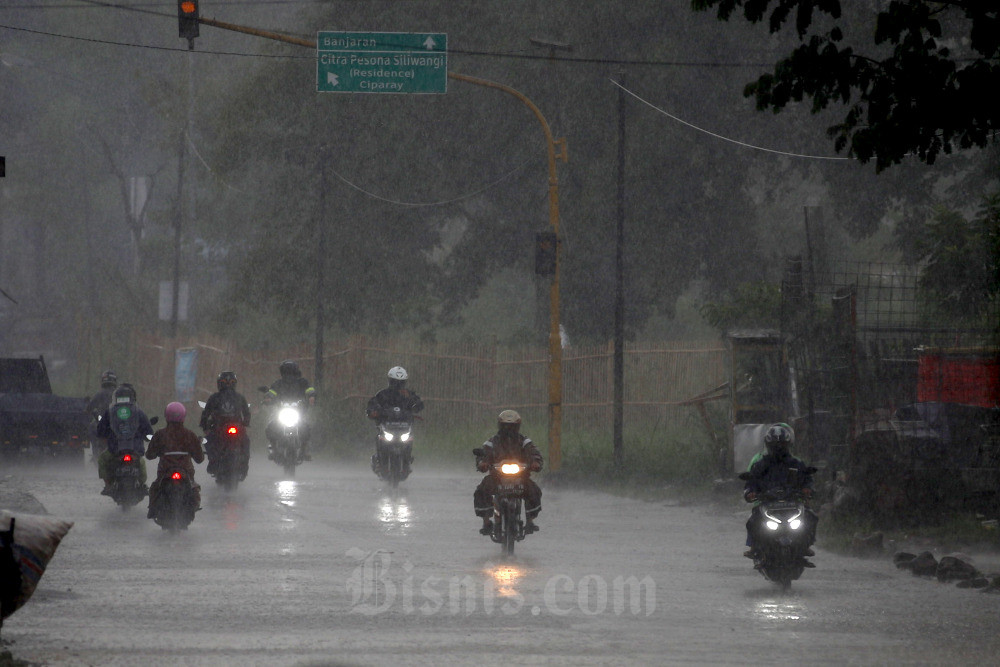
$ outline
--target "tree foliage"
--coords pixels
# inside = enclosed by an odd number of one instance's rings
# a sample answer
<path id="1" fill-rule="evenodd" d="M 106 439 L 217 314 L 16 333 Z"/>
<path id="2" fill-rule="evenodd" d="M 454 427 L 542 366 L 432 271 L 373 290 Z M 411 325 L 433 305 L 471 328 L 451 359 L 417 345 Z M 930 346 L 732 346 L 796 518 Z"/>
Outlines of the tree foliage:
<path id="1" fill-rule="evenodd" d="M 919 285 L 929 297 L 932 305 L 935 309 L 957 320 L 974 321 L 985 316 L 995 319 L 988 325 L 996 328 L 1000 296 L 1000 195 L 994 195 L 984 199 L 976 215 L 969 219 L 956 211 L 940 208 L 913 237 L 899 239 L 910 260 L 922 263 Z"/>
<path id="2" fill-rule="evenodd" d="M 779 111 L 808 97 L 815 112 L 837 103 L 847 106 L 843 118 L 826 130 L 837 151 L 866 162 L 874 160 L 877 173 L 913 154 L 929 165 L 942 153 L 949 154 L 958 149 L 987 146 L 1000 128 L 1000 108 L 994 100 L 1000 86 L 1000 5 L 990 0 L 959 0 L 940 2 L 891 0 L 871 18 L 867 3 L 848 3 L 849 15 L 845 15 L 840 0 L 692 0 L 696 11 L 716 7 L 719 19 L 727 20 L 739 9 L 752 24 L 766 20 L 773 34 L 792 22 L 800 43 L 774 66 L 774 70 L 746 86 L 744 95 L 756 98 L 757 109 Z M 862 36 L 851 40 L 852 29 Z"/>

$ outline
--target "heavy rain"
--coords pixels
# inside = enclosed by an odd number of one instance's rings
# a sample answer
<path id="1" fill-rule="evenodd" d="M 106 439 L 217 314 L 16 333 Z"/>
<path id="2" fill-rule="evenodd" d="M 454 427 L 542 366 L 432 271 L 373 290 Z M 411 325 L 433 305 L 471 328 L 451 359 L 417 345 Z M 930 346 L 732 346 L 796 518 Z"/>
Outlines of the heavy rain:
<path id="1" fill-rule="evenodd" d="M 1000 649 L 1000 250 L 997 124 L 997 10 L 935 3 L 793 3 L 667 2 L 373 0 L 9 0 L 0 14 L 0 665 L 763 664 L 991 664 Z"/>

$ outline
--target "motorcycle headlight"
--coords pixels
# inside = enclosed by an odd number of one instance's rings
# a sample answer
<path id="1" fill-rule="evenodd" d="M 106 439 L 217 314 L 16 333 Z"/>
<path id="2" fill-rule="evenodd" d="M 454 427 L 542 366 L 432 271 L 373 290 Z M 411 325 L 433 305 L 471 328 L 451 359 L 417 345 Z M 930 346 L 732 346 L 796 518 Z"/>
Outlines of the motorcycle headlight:
<path id="1" fill-rule="evenodd" d="M 278 419 L 281 424 L 286 427 L 291 427 L 295 426 L 299 423 L 300 417 L 299 411 L 291 407 L 286 407 L 281 409 L 278 415 Z"/>
<path id="2" fill-rule="evenodd" d="M 778 522 L 772 520 L 768 520 L 765 524 L 768 529 L 773 530 L 777 530 L 779 526 Z"/>
<path id="3" fill-rule="evenodd" d="M 400 435 L 400 441 L 403 442 L 407 442 L 410 438 L 410 432 L 406 432 L 401 434 Z"/>
<path id="4" fill-rule="evenodd" d="M 390 442 L 394 440 L 394 434 L 388 431 L 383 431 L 382 435 L 385 440 L 385 441 Z"/>
<path id="5" fill-rule="evenodd" d="M 802 523 L 801 520 L 796 518 L 789 521 L 789 527 L 793 530 L 798 530 Z"/>
<path id="6" fill-rule="evenodd" d="M 504 463 L 501 467 L 501 472 L 504 474 L 510 474 L 508 475 L 518 474 L 522 468 L 520 464 L 514 463 Z"/>

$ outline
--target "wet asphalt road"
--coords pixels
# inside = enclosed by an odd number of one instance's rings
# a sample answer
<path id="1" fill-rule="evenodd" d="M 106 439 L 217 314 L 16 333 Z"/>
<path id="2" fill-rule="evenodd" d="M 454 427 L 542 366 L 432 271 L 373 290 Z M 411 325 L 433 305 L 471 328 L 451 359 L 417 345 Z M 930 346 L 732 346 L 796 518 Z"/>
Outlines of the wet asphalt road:
<path id="1" fill-rule="evenodd" d="M 2 636 L 15 658 L 56 665 L 235 664 L 285 665 L 542 664 L 994 664 L 1000 652 L 1000 598 L 916 578 L 883 560 L 858 560 L 819 551 L 814 568 L 785 595 L 760 577 L 742 555 L 744 511 L 738 506 L 671 506 L 546 485 L 539 532 L 518 544 L 514 560 L 502 561 L 499 547 L 478 534 L 470 497 L 479 477 L 473 472 L 420 469 L 393 494 L 366 469 L 318 463 L 304 465 L 294 480 L 284 480 L 278 467 L 256 458 L 249 478 L 235 493 L 224 493 L 198 468 L 204 507 L 188 531 L 173 536 L 145 518 L 144 506 L 124 513 L 104 496 L 92 468 L 21 467 L 3 470 L 4 484 L 28 490 L 55 516 L 75 521 L 29 603 L 6 621 Z"/>

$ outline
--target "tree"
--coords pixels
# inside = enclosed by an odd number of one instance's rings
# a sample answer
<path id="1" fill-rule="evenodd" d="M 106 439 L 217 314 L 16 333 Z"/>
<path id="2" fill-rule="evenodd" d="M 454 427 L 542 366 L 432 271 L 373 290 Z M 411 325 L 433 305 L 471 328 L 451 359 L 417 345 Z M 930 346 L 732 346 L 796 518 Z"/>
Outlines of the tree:
<path id="1" fill-rule="evenodd" d="M 849 3 L 851 16 L 843 16 L 840 0 L 691 0 L 696 12 L 716 7 L 719 19 L 726 20 L 739 8 L 752 24 L 767 19 L 771 33 L 780 32 L 793 17 L 800 44 L 775 65 L 773 73 L 765 74 L 745 87 L 744 95 L 756 98 L 757 109 L 779 112 L 792 102 L 811 98 L 813 113 L 839 102 L 848 108 L 842 120 L 826 129 L 837 150 L 866 163 L 873 159 L 878 173 L 914 154 L 923 162 L 932 165 L 939 154 L 988 145 L 1000 127 L 1000 110 L 993 98 L 1000 85 L 1000 5 L 990 0 L 958 0 L 939 2 L 890 0 L 874 17 L 873 44 L 864 36 L 851 45 L 848 34 L 871 27 L 866 3 Z"/>
<path id="2" fill-rule="evenodd" d="M 995 194 L 984 199 L 978 213 L 970 220 L 960 213 L 942 208 L 920 229 L 908 236 L 899 238 L 900 245 L 910 260 L 923 264 L 918 283 L 928 296 L 932 306 L 946 316 L 960 320 L 985 321 L 990 328 L 996 326 L 997 307 L 1000 303 L 1000 195 Z"/>

